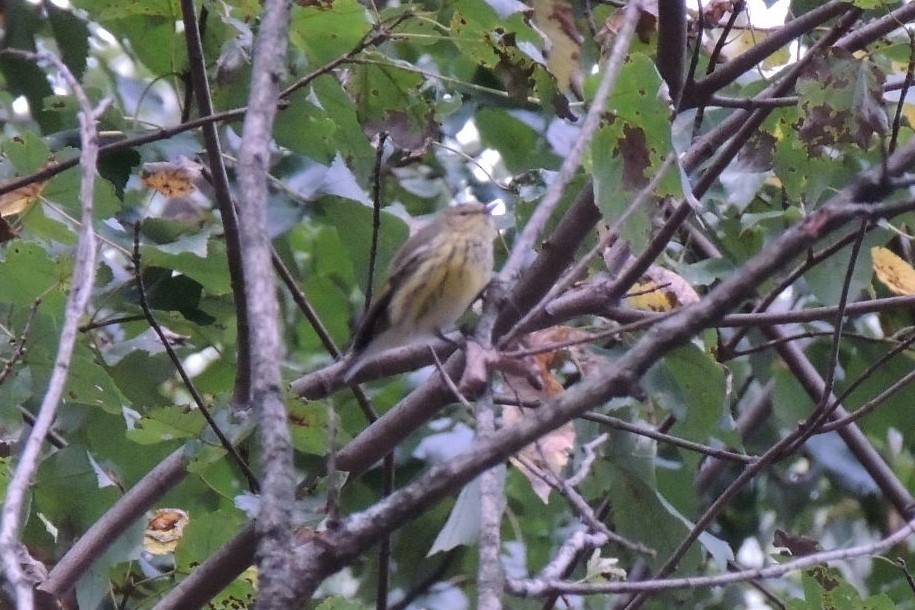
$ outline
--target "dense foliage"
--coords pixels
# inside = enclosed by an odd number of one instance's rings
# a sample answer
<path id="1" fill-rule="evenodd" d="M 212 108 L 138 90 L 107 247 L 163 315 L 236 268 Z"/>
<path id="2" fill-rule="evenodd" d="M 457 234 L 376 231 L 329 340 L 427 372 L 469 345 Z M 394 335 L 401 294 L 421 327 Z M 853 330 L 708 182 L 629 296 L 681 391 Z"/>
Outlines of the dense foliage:
<path id="1" fill-rule="evenodd" d="M 915 416 L 905 388 L 913 370 L 911 306 L 915 304 L 912 106 L 904 103 L 915 69 L 915 5 L 897 2 L 729 1 L 644 3 L 637 13 L 622 2 L 481 0 L 382 2 L 302 0 L 292 6 L 270 158 L 268 219 L 280 312 L 285 399 L 300 495 L 294 510 L 296 593 L 311 608 L 492 608 L 492 589 L 510 608 L 915 608 L 905 535 L 877 545 L 915 517 Z M 0 216 L 0 489 L 6 492 L 55 371 L 68 300 L 79 287 L 74 270 L 83 212 L 80 105 L 64 66 L 100 112 L 91 227 L 99 243 L 96 270 L 53 424 L 19 514 L 23 547 L 0 546 L 3 559 L 28 565 L 40 607 L 117 608 L 253 608 L 258 586 L 251 522 L 260 507 L 259 411 L 248 370 L 251 320 L 238 263 L 249 255 L 235 228 L 238 161 L 263 6 L 254 0 L 72 0 L 72 4 L 6 0 L 0 71 Z M 425 345 L 396 351 L 346 388 L 340 359 L 370 293 L 378 293 L 393 255 L 424 215 L 469 198 L 498 203 L 497 268 L 509 268 L 462 321 L 474 344 L 453 335 L 435 346 L 452 383 L 445 383 Z M 816 551 L 857 548 L 848 559 L 666 587 L 667 577 L 709 577 L 786 563 Z M 214 124 L 222 149 L 205 133 Z"/>

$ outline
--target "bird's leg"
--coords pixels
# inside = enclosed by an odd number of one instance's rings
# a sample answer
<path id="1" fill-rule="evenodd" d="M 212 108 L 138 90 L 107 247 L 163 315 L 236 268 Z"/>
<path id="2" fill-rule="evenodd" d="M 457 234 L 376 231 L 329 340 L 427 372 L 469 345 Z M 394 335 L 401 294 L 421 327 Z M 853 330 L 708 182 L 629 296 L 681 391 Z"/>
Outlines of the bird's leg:
<path id="1" fill-rule="evenodd" d="M 466 334 L 462 329 L 463 340 L 457 341 L 449 337 L 438 327 L 434 332 L 435 336 L 451 346 L 456 349 L 461 348 L 466 341 Z"/>

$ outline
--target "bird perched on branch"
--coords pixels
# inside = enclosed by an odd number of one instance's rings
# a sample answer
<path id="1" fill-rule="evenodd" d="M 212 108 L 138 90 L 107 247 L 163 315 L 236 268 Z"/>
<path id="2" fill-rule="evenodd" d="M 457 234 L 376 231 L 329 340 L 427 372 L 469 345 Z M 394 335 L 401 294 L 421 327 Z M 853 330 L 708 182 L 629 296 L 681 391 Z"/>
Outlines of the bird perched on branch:
<path id="1" fill-rule="evenodd" d="M 351 350 L 350 364 L 344 376 L 346 382 L 351 381 L 374 356 L 387 349 L 429 341 L 450 327 L 476 299 L 490 280 L 493 269 L 493 241 L 497 234 L 490 207 L 478 202 L 454 205 L 441 212 L 431 222 L 409 238 L 393 258 L 386 283 L 381 293 L 368 309 L 356 333 Z"/>

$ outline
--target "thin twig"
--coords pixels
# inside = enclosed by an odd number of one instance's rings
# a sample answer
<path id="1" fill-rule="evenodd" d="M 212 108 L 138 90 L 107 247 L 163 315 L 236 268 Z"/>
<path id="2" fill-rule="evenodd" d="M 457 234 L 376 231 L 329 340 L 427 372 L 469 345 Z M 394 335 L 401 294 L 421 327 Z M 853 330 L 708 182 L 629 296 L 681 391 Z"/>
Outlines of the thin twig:
<path id="1" fill-rule="evenodd" d="M 68 442 L 58 433 L 54 429 L 50 429 L 46 439 L 52 446 L 59 449 L 68 446 Z M 17 410 L 24 421 L 31 426 L 34 426 L 36 419 L 32 413 L 20 405 Z"/>
<path id="2" fill-rule="evenodd" d="M 712 447 L 660 432 L 654 429 L 639 425 L 606 415 L 592 412 L 582 415 L 582 419 L 596 422 L 610 427 L 655 440 L 712 457 L 733 462 L 747 464 L 751 463 L 757 459 L 755 456 L 747 455 Z"/>
<path id="3" fill-rule="evenodd" d="M 235 404 L 243 404 L 249 400 L 251 386 L 250 343 L 251 325 L 249 319 L 248 304 L 245 299 L 246 272 L 242 263 L 240 232 L 238 217 L 233 201 L 219 137 L 214 123 L 209 122 L 202 125 L 202 132 L 209 162 L 209 179 L 212 184 L 224 231 L 228 267 L 236 313 L 237 347 L 236 372 L 233 396 Z M 199 114 L 204 117 L 215 114 L 207 74 L 207 66 L 193 0 L 180 0 L 188 57 L 188 62 Z M 261 109 L 249 108 L 248 112 Z"/>
<path id="4" fill-rule="evenodd" d="M 847 307 L 848 293 L 854 270 L 869 221 L 864 218 L 860 223 L 856 235 L 839 299 L 834 327 L 834 337 L 829 362 L 824 380 L 823 390 L 812 415 L 800 427 L 802 431 L 790 446 L 784 450 L 788 453 L 793 453 L 825 422 L 839 405 L 837 400 L 830 406 L 830 399 L 833 395 L 833 388 L 839 361 L 842 333 L 845 321 L 845 311 Z"/>
<path id="5" fill-rule="evenodd" d="M 648 580 L 591 584 L 542 579 L 524 581 L 520 580 L 508 580 L 508 588 L 512 594 L 524 597 L 533 597 L 555 592 L 584 595 L 630 593 L 646 593 L 688 588 L 712 588 L 755 580 L 780 578 L 810 567 L 879 554 L 903 542 L 915 533 L 915 520 L 906 523 L 902 528 L 878 541 L 857 546 L 814 553 L 786 562 L 761 568 L 748 569 L 715 576 L 703 577 L 659 578 Z"/>
<path id="6" fill-rule="evenodd" d="M 532 249 L 549 218 L 560 201 L 566 187 L 573 178 L 605 112 L 607 101 L 610 97 L 640 16 L 641 2 L 637 0 L 627 3 L 623 19 L 615 39 L 613 48 L 602 70 L 602 78 L 581 128 L 577 139 L 569 151 L 558 173 L 550 184 L 543 198 L 535 209 L 515 243 L 511 254 L 505 264 L 500 275 L 504 282 L 513 281 L 518 275 L 528 254 Z"/>
<path id="7" fill-rule="evenodd" d="M 745 4 L 744 0 L 736 0 L 730 8 L 730 16 L 721 33 L 709 57 L 706 69 L 706 78 L 713 73 L 732 29 L 733 29 L 737 19 L 745 9 Z M 704 119 L 705 109 L 706 104 L 701 100 L 696 109 L 696 112 L 693 123 L 693 137 L 695 138 L 701 131 L 702 123 Z M 701 41 L 704 32 L 700 30 L 698 37 Z"/>
<path id="8" fill-rule="evenodd" d="M 915 33 L 906 27 L 905 31 L 909 38 L 910 50 L 909 59 L 905 75 L 902 84 L 898 102 L 896 108 L 891 130 L 891 135 L 887 150 L 890 155 L 895 151 L 902 120 L 902 113 L 907 100 L 907 95 L 915 77 Z"/>
<path id="9" fill-rule="evenodd" d="M 203 398 L 185 369 L 181 361 L 154 315 L 148 301 L 146 288 L 142 273 L 142 262 L 140 252 L 140 222 L 135 222 L 134 227 L 134 245 L 132 261 L 135 281 L 137 286 L 140 305 L 148 324 L 154 331 L 198 409 L 223 447 L 232 458 L 240 469 L 245 477 L 252 493 L 258 493 L 259 489 L 257 478 L 247 463 L 238 452 L 233 443 L 221 429 L 210 412 Z"/>
<path id="10" fill-rule="evenodd" d="M 563 293 L 584 274 L 593 259 L 607 248 L 611 240 L 617 237 L 621 228 L 631 215 L 649 200 L 668 171 L 675 161 L 675 155 L 669 154 L 647 185 L 639 191 L 621 215 L 615 219 L 608 229 L 603 233 L 595 246 L 584 256 L 573 265 L 553 285 L 546 294 L 522 319 L 518 321 L 513 329 L 500 339 L 500 345 L 505 345 L 515 337 L 517 329 L 524 326 L 529 320 L 537 317 L 547 308 L 555 296 Z"/>
<path id="11" fill-rule="evenodd" d="M 887 400 L 900 391 L 913 381 L 915 381 L 915 370 L 904 375 L 875 397 L 863 404 L 846 416 L 842 417 L 821 425 L 816 428 L 816 434 L 821 434 L 837 430 L 861 419 L 873 411 Z M 837 407 L 839 403 L 837 399 L 834 403 Z"/>
<path id="12" fill-rule="evenodd" d="M 723 362 L 740 357 L 757 353 L 768 350 L 782 343 L 797 341 L 819 337 L 835 335 L 835 331 L 831 330 L 815 331 L 811 330 L 790 335 L 758 343 L 748 348 L 739 350 L 735 350 L 726 356 L 719 357 L 719 362 Z M 867 341 L 879 343 L 884 343 L 889 340 L 852 332 L 843 331 L 842 336 L 848 338 L 855 338 L 863 341 Z"/>
<path id="13" fill-rule="evenodd" d="M 50 429 L 66 384 L 73 351 L 78 333 L 79 319 L 88 304 L 95 281 L 97 245 L 93 222 L 94 185 L 98 150 L 98 137 L 96 122 L 111 101 L 106 97 L 94 108 L 78 81 L 63 62 L 52 53 L 17 53 L 32 61 L 47 62 L 54 66 L 71 89 L 79 104 L 79 116 L 81 149 L 79 163 L 82 170 L 80 187 L 81 219 L 70 293 L 67 300 L 59 343 L 50 379 L 34 425 L 25 442 L 23 450 L 6 492 L 0 527 L 0 554 L 6 578 L 14 590 L 18 610 L 33 610 L 33 589 L 27 580 L 17 557 L 18 534 L 20 526 L 20 516 L 26 491 L 38 466 L 42 444 Z"/>
<path id="14" fill-rule="evenodd" d="M 31 329 L 32 323 L 41 303 L 41 299 L 39 298 L 34 300 L 30 306 L 28 315 L 20 333 L 10 344 L 16 347 L 9 358 L 0 371 L 0 386 L 4 382 L 12 372 L 15 366 L 25 354 L 27 349 L 26 342 Z"/>
<path id="15" fill-rule="evenodd" d="M 382 165 L 386 141 L 389 135 L 385 132 L 380 132 L 377 137 L 376 148 L 376 155 L 372 181 L 373 187 L 373 216 L 372 233 L 368 264 L 368 276 L 365 288 L 364 311 L 367 312 L 372 301 L 374 279 L 376 271 L 378 244 L 381 226 L 381 203 Z"/>
<path id="16" fill-rule="evenodd" d="M 95 321 L 84 324 L 79 327 L 80 332 L 86 332 L 110 326 L 145 320 L 145 316 L 141 314 L 135 314 L 131 315 L 125 315 L 98 321 Z"/>

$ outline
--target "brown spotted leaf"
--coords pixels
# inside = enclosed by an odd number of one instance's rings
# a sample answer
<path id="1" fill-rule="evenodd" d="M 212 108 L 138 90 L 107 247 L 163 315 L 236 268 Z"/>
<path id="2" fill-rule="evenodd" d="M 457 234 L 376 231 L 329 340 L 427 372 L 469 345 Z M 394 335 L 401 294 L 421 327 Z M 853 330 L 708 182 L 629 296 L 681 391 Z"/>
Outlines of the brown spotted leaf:
<path id="1" fill-rule="evenodd" d="M 175 198 L 188 196 L 196 190 L 195 181 L 200 178 L 201 166 L 184 157 L 179 157 L 177 161 L 145 163 L 140 176 L 146 186 L 168 197 Z"/>
<path id="2" fill-rule="evenodd" d="M 873 266 L 877 278 L 893 292 L 899 295 L 915 295 L 915 269 L 900 257 L 891 251 L 882 247 L 874 247 L 871 251 Z"/>
<path id="3" fill-rule="evenodd" d="M 886 133 L 888 123 L 883 101 L 883 86 L 886 76 L 877 66 L 868 60 L 858 58 L 846 51 L 831 49 L 827 54 L 815 57 L 804 71 L 797 85 L 802 115 L 795 126 L 810 152 L 820 154 L 823 149 L 840 144 L 852 144 L 868 149 L 874 134 Z"/>
<path id="4" fill-rule="evenodd" d="M 152 517 L 148 522 L 144 535 L 143 547 L 146 552 L 155 555 L 164 555 L 174 552 L 183 534 L 184 528 L 189 521 L 189 515 L 185 511 L 175 508 L 163 508 L 155 511 Z"/>
<path id="5" fill-rule="evenodd" d="M 563 392 L 562 384 L 554 372 L 570 357 L 574 358 L 576 354 L 583 352 L 582 346 L 562 347 L 567 343 L 574 343 L 587 337 L 587 333 L 571 327 L 557 326 L 528 335 L 523 346 L 527 349 L 556 348 L 531 357 L 539 374 L 542 388 L 534 387 L 527 378 L 503 373 L 507 384 L 518 399 L 523 402 L 542 402 Z M 541 437 L 518 453 L 524 460 L 514 459 L 510 460 L 530 482 L 534 492 L 546 503 L 552 488 L 541 474 L 536 471 L 557 477 L 561 475 L 575 446 L 576 436 L 574 424 L 568 423 Z M 519 425 L 533 410 L 506 405 L 503 410 L 503 424 L 508 427 Z"/>
<path id="6" fill-rule="evenodd" d="M 533 0 L 534 22 L 546 39 L 546 53 L 548 70 L 556 77 L 558 89 L 563 90 L 569 88 L 580 90 L 579 84 L 581 77 L 579 62 L 581 51 L 582 36 L 579 31 L 571 5 L 565 0 Z"/>

